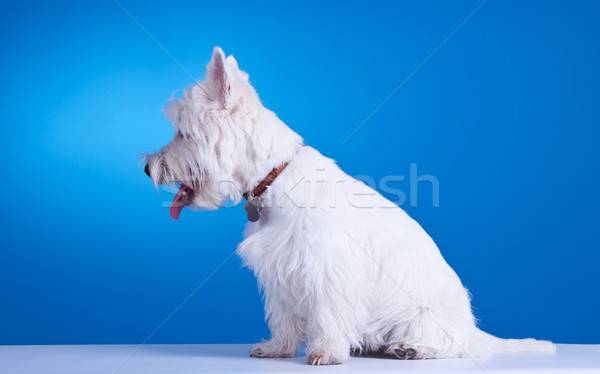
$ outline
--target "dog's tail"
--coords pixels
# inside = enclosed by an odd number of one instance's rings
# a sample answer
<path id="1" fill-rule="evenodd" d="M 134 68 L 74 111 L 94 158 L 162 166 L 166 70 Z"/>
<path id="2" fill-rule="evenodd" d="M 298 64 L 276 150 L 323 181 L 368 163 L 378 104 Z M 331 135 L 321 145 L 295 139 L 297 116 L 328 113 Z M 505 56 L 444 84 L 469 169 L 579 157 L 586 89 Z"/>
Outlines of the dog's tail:
<path id="1" fill-rule="evenodd" d="M 494 353 L 507 352 L 556 352 L 556 347 L 552 342 L 548 341 L 538 340 L 530 338 L 526 339 L 504 339 L 496 337 L 480 330 L 478 332 L 480 339 L 484 341 L 490 351 Z"/>

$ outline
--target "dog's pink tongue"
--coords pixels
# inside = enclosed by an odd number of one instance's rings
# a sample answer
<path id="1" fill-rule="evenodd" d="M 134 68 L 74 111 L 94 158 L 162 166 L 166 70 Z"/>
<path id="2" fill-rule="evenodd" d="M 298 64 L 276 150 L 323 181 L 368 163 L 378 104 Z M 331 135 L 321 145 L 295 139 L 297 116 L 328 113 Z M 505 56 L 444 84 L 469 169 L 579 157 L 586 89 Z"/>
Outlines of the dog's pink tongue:
<path id="1" fill-rule="evenodd" d="M 170 207 L 170 214 L 173 219 L 176 220 L 178 219 L 182 210 L 186 205 L 188 201 L 189 196 L 188 196 L 190 188 L 182 183 Z"/>

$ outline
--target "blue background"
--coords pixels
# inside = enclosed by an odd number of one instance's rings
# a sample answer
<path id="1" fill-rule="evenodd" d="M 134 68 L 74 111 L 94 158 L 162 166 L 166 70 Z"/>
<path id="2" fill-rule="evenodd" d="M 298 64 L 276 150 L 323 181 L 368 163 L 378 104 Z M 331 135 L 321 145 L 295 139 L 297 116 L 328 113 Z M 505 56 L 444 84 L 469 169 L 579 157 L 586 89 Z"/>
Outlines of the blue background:
<path id="1" fill-rule="evenodd" d="M 600 31 L 598 2 L 489 1 L 342 147 L 342 141 L 479 5 L 480 1 L 367 2 L 362 4 L 211 2 L 139 2 L 123 0 L 122 4 L 195 78 L 202 79 L 214 45 L 220 45 L 248 72 L 263 102 L 310 143 L 352 175 L 368 175 L 377 180 L 388 174 L 408 175 L 410 163 L 417 163 L 419 174 L 432 174 L 440 181 L 440 208 L 432 207 L 430 185 L 420 185 L 418 207 L 403 206 L 435 239 L 447 260 L 473 294 L 473 306 L 483 329 L 503 337 L 538 337 L 564 343 L 600 343 L 599 217 Z M 241 206 L 216 212 L 184 213 L 174 222 L 162 204 L 173 196 L 163 191 L 160 196 L 138 165 L 140 153 L 156 150 L 172 138 L 173 128 L 162 117 L 162 107 L 173 92 L 194 82 L 112 0 L 89 2 L 3 2 L 0 6 L 0 69 L 2 120 L 0 139 L 2 195 L 0 237 L 0 344 L 139 343 L 147 337 L 236 249 L 246 218 Z M 150 338 L 149 343 L 208 343 L 253 342 L 269 336 L 255 279 L 234 255 Z M 396 185 L 408 194 L 408 183 Z"/>

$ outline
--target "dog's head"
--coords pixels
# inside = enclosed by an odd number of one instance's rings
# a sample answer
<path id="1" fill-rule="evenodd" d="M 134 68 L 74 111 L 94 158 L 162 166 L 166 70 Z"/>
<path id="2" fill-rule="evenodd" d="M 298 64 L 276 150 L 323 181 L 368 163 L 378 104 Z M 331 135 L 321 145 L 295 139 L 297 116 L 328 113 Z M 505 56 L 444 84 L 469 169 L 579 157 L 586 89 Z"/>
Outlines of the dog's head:
<path id="1" fill-rule="evenodd" d="M 215 47 L 212 58 L 207 67 L 206 79 L 184 91 L 182 99 L 171 99 L 165 110 L 165 115 L 172 123 L 175 129 L 174 138 L 159 151 L 145 156 L 145 171 L 153 180 L 156 186 L 160 184 L 181 185 L 171 207 L 171 215 L 176 219 L 184 206 L 217 209 L 225 200 L 233 200 L 236 204 L 240 202 L 244 193 L 250 190 L 260 182 L 272 168 L 292 159 L 302 144 L 302 139 L 282 122 L 270 111 L 263 107 L 245 72 L 241 71 L 233 56 L 225 57 L 221 48 Z"/>

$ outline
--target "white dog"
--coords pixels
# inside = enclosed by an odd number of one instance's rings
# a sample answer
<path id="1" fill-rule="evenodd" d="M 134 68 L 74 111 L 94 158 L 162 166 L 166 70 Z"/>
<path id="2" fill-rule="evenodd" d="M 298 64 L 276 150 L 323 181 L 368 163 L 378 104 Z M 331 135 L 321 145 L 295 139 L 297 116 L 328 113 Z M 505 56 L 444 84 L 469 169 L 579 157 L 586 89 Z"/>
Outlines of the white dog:
<path id="1" fill-rule="evenodd" d="M 383 354 L 394 358 L 409 359 L 477 357 L 503 351 L 555 351 L 553 343 L 531 339 L 520 340 L 496 338 L 478 329 L 471 310 L 469 294 L 425 231 L 401 209 L 364 184 L 345 174 L 334 162 L 303 143 L 303 139 L 262 105 L 246 74 L 240 70 L 233 56 L 225 57 L 222 50 L 217 47 L 207 68 L 206 80 L 184 91 L 183 99 L 173 99 L 165 112 L 177 131 L 174 139 L 155 154 L 147 155 L 146 172 L 156 184 L 182 184 L 171 206 L 171 214 L 176 220 L 184 206 L 217 209 L 227 199 L 239 203 L 245 197 L 250 222 L 237 252 L 254 272 L 264 293 L 266 316 L 273 337 L 254 346 L 250 355 L 257 357 L 289 357 L 295 355 L 299 343 L 307 343 L 307 363 L 315 365 L 339 364 L 348 359 L 351 352 Z"/>

